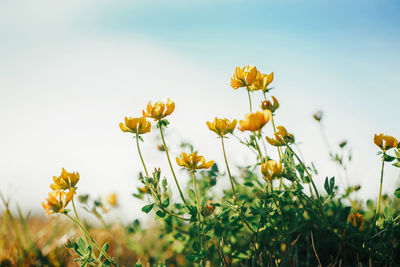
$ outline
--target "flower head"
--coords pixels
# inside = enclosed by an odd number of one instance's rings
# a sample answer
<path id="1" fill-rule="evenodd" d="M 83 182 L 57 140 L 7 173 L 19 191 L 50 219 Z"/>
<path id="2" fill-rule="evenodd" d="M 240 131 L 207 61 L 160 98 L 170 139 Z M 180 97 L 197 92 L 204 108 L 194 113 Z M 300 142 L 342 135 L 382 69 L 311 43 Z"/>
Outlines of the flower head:
<path id="1" fill-rule="evenodd" d="M 384 151 L 386 151 L 392 148 L 394 148 L 398 146 L 398 140 L 392 136 L 384 135 L 383 133 L 378 135 L 376 134 L 375 133 L 374 139 L 374 143 Z"/>
<path id="2" fill-rule="evenodd" d="M 68 204 L 73 198 L 75 192 L 74 188 L 72 188 L 67 192 L 58 189 L 53 191 L 48 194 L 48 198 L 42 204 L 42 205 L 45 210 L 47 215 L 50 215 L 54 213 L 61 213 L 65 212 L 65 208 Z"/>
<path id="3" fill-rule="evenodd" d="M 215 117 L 214 121 L 212 123 L 208 121 L 207 120 L 207 125 L 210 130 L 214 132 L 220 136 L 223 136 L 229 133 L 232 133 L 236 126 L 237 122 L 237 121 L 235 118 L 231 123 L 231 121 L 225 118 L 226 119 L 222 119 Z"/>
<path id="4" fill-rule="evenodd" d="M 251 86 L 250 87 L 251 90 L 258 90 L 260 89 L 264 91 L 265 92 L 267 92 L 271 89 L 267 87 L 272 83 L 274 75 L 272 71 L 270 74 L 263 74 L 259 72 L 258 73 L 255 80 Z"/>
<path id="5" fill-rule="evenodd" d="M 50 185 L 51 189 L 56 190 L 64 190 L 74 188 L 78 181 L 79 181 L 80 177 L 78 172 L 74 172 L 70 173 L 68 172 L 63 168 L 62 167 L 62 172 L 60 176 L 58 177 L 54 176 L 53 178 L 54 182 Z"/>
<path id="6" fill-rule="evenodd" d="M 362 215 L 361 214 L 357 212 L 357 213 L 353 214 L 355 213 L 350 214 L 348 221 L 352 224 L 354 228 L 358 228 L 361 231 L 363 231 L 365 223 L 365 222 Z"/>
<path id="7" fill-rule="evenodd" d="M 149 102 L 146 107 L 146 110 L 143 110 L 143 116 L 145 117 L 149 117 L 154 119 L 157 121 L 159 121 L 173 112 L 175 108 L 175 103 L 171 100 L 168 98 L 166 103 L 165 103 L 161 101 L 156 102 L 153 106 L 149 100 Z"/>
<path id="8" fill-rule="evenodd" d="M 271 96 L 271 97 L 273 101 L 273 103 L 272 104 L 269 100 L 267 101 L 263 101 L 261 107 L 264 110 L 270 110 L 273 114 L 279 107 L 279 103 L 275 97 L 273 96 Z"/>
<path id="9" fill-rule="evenodd" d="M 244 120 L 240 120 L 238 129 L 241 131 L 252 131 L 252 132 L 256 131 L 260 131 L 265 124 L 269 121 L 272 116 L 272 115 L 271 111 L 267 110 L 263 110 L 265 111 L 260 111 L 253 113 L 247 113 Z"/>
<path id="10" fill-rule="evenodd" d="M 187 169 L 191 171 L 193 171 L 197 169 L 207 169 L 211 167 L 214 163 L 214 161 L 210 161 L 206 162 L 205 158 L 202 156 L 197 155 L 197 151 L 191 154 L 187 154 L 183 152 L 181 153 L 181 157 L 176 157 L 176 161 L 178 165 Z"/>
<path id="11" fill-rule="evenodd" d="M 136 118 L 130 117 L 125 117 L 125 123 L 120 123 L 119 125 L 120 129 L 124 132 L 130 132 L 136 134 L 142 134 L 150 132 L 151 128 L 151 123 L 145 119 L 147 118 L 145 117 L 140 117 Z"/>
<path id="12" fill-rule="evenodd" d="M 106 202 L 111 206 L 114 207 L 116 206 L 118 202 L 116 193 L 114 193 L 107 195 L 105 198 Z"/>
<path id="13" fill-rule="evenodd" d="M 268 143 L 274 146 L 284 146 L 287 144 L 293 143 L 294 141 L 294 137 L 292 134 L 288 133 L 286 129 L 282 126 L 277 126 L 278 131 L 273 135 L 275 135 L 275 139 L 271 138 L 270 139 L 267 135 L 266 139 Z"/>
<path id="14" fill-rule="evenodd" d="M 213 201 L 208 201 L 208 202 L 204 207 L 203 205 L 202 212 L 203 216 L 207 217 L 208 216 L 212 215 L 215 209 L 215 202 Z"/>
<path id="15" fill-rule="evenodd" d="M 240 68 L 241 67 L 236 67 L 235 71 L 231 79 L 231 86 L 233 89 L 237 89 L 241 87 L 248 87 L 252 90 L 254 90 L 255 89 L 250 88 L 255 81 L 256 81 L 257 75 L 259 75 L 259 73 L 256 67 L 255 66 L 247 65 L 247 66 Z"/>
<path id="16" fill-rule="evenodd" d="M 282 164 L 277 162 L 274 160 L 268 160 L 268 161 L 262 164 L 261 167 L 261 172 L 268 181 L 272 181 L 272 179 L 277 178 L 282 176 L 283 171 Z"/>

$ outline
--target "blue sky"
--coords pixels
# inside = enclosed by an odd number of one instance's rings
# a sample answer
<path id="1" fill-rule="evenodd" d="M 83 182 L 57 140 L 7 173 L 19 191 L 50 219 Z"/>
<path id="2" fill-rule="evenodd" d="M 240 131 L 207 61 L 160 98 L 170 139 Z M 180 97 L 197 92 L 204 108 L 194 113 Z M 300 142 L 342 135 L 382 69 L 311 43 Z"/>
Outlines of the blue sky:
<path id="1" fill-rule="evenodd" d="M 141 168 L 132 140 L 118 129 L 118 123 L 126 116 L 139 116 L 146 103 L 169 97 L 176 101 L 177 108 L 170 120 L 169 140 L 176 145 L 182 138 L 192 142 L 206 157 L 222 163 L 220 151 L 215 149 L 216 138 L 205 126 L 205 121 L 212 120 L 215 115 L 241 119 L 248 110 L 246 93 L 242 90 L 235 91 L 228 85 L 235 66 L 254 64 L 264 73 L 274 71 L 275 77 L 273 94 L 282 103 L 277 116 L 278 124 L 283 124 L 294 133 L 308 162 L 315 161 L 320 170 L 319 185 L 326 176 L 334 176 L 337 169 L 329 162 L 326 149 L 311 115 L 320 108 L 326 112 L 325 124 L 332 145 L 347 138 L 354 154 L 350 172 L 353 184 L 363 183 L 363 196 L 374 196 L 378 184 L 379 164 L 372 138 L 377 131 L 400 137 L 396 108 L 399 102 L 400 39 L 400 3 L 396 1 L 221 1 L 72 1 L 65 3 L 43 0 L 32 2 L 2 1 L 0 6 L 0 120 L 4 127 L 0 133 L 0 163 L 1 191 L 15 196 L 26 209 L 41 210 L 40 202 L 45 198 L 52 176 L 58 175 L 62 167 L 81 172 L 80 190 L 98 195 L 117 192 L 123 202 L 121 210 L 139 210 L 141 205 L 129 196 L 138 184 L 134 177 Z M 161 166 L 170 175 L 163 155 L 151 151 L 158 142 L 154 133 L 145 137 L 145 155 L 154 167 Z M 234 164 L 243 164 L 253 158 L 232 140 L 228 152 Z M 389 193 L 398 180 L 399 172 L 388 166 L 384 189 Z M 262 98 L 258 95 L 254 97 L 255 104 Z M 173 155 L 181 153 L 175 148 Z M 184 184 L 186 177 L 179 177 Z"/>

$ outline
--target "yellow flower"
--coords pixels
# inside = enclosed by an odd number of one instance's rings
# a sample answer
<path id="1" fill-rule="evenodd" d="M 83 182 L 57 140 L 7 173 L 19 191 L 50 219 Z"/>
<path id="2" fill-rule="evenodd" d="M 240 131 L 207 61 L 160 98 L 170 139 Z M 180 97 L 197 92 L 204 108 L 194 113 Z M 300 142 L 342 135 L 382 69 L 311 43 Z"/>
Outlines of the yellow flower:
<path id="1" fill-rule="evenodd" d="M 348 221 L 352 224 L 354 228 L 358 228 L 361 231 L 363 231 L 365 223 L 365 222 L 362 215 L 361 214 L 357 212 L 356 214 L 352 213 L 353 214 L 350 214 Z"/>
<path id="2" fill-rule="evenodd" d="M 120 129 L 124 132 L 130 132 L 136 134 L 144 134 L 150 132 L 151 128 L 151 123 L 145 119 L 147 118 L 145 117 L 140 117 L 136 118 L 130 117 L 125 117 L 125 123 L 120 123 L 119 125 Z"/>
<path id="3" fill-rule="evenodd" d="M 275 97 L 273 96 L 271 96 L 271 97 L 273 101 L 273 103 L 272 104 L 269 100 L 267 101 L 263 101 L 261 107 L 264 110 L 270 110 L 273 114 L 279 107 L 279 103 Z"/>
<path id="4" fill-rule="evenodd" d="M 282 164 L 277 162 L 274 160 L 268 160 L 268 161 L 262 164 L 261 167 L 261 172 L 268 181 L 270 181 L 275 178 L 283 176 L 282 175 L 283 171 Z"/>
<path id="5" fill-rule="evenodd" d="M 238 129 L 241 131 L 246 131 L 246 130 L 254 132 L 255 131 L 260 131 L 265 124 L 269 121 L 272 116 L 272 115 L 271 111 L 267 110 L 263 110 L 265 111 L 260 111 L 253 113 L 247 113 L 244 120 L 240 120 Z"/>
<path id="6" fill-rule="evenodd" d="M 264 92 L 268 92 L 269 90 L 268 86 L 272 83 L 274 75 L 272 71 L 270 74 L 263 74 L 259 72 L 258 73 L 256 77 L 256 78 L 250 87 L 251 90 L 258 90 L 260 89 L 264 91 Z"/>
<path id="7" fill-rule="evenodd" d="M 153 107 L 150 101 L 147 105 L 146 110 L 143 110 L 143 116 L 152 118 L 158 121 L 169 115 L 174 111 L 175 107 L 175 103 L 171 100 L 168 98 L 166 103 L 165 103 L 161 101 L 156 102 Z"/>
<path id="8" fill-rule="evenodd" d="M 273 135 L 275 135 L 275 139 L 271 138 L 270 139 L 267 135 L 266 139 L 268 143 L 274 146 L 284 146 L 287 144 L 293 143 L 294 141 L 294 137 L 293 135 L 288 133 L 286 129 L 282 126 L 277 126 L 278 131 Z"/>
<path id="9" fill-rule="evenodd" d="M 148 188 L 146 187 L 139 187 L 137 188 L 139 192 L 143 193 L 147 193 L 148 192 Z"/>
<path id="10" fill-rule="evenodd" d="M 107 195 L 105 199 L 108 204 L 113 207 L 115 207 L 117 204 L 117 197 L 116 193 L 112 193 L 112 194 Z"/>
<path id="11" fill-rule="evenodd" d="M 207 120 L 207 125 L 210 130 L 213 131 L 220 136 L 223 136 L 229 133 L 232 133 L 237 124 L 237 120 L 235 119 L 231 122 L 227 119 L 222 119 L 215 117 L 214 121 L 212 123 L 208 121 Z"/>
<path id="12" fill-rule="evenodd" d="M 256 67 L 254 66 L 248 65 L 242 68 L 238 67 L 237 66 L 234 73 L 231 79 L 231 86 L 233 89 L 237 89 L 241 87 L 248 87 L 253 90 L 253 89 L 249 87 L 256 81 L 257 75 L 259 75 L 259 73 Z"/>
<path id="13" fill-rule="evenodd" d="M 179 166 L 186 168 L 189 170 L 193 171 L 197 169 L 207 169 L 211 167 L 214 163 L 214 161 L 210 161 L 206 162 L 205 158 L 202 156 L 197 155 L 197 151 L 191 154 L 187 154 L 183 152 L 181 153 L 181 157 L 176 157 L 176 161 Z"/>
<path id="14" fill-rule="evenodd" d="M 53 191 L 48 194 L 48 198 L 42 204 L 42 205 L 45 210 L 47 215 L 50 215 L 54 213 L 61 213 L 65 212 L 65 208 L 68 204 L 73 198 L 75 192 L 74 188 L 72 188 L 67 192 L 60 190 L 55 190 Z"/>
<path id="15" fill-rule="evenodd" d="M 51 189 L 56 190 L 64 190 L 72 188 L 76 185 L 80 178 L 79 173 L 77 172 L 68 173 L 64 168 L 62 168 L 62 172 L 60 176 L 58 177 L 54 176 L 53 179 L 54 181 L 55 182 L 50 185 Z"/>
<path id="16" fill-rule="evenodd" d="M 374 139 L 374 143 L 384 151 L 386 151 L 392 148 L 394 148 L 398 146 L 398 140 L 392 136 L 384 135 L 383 133 L 378 135 L 376 134 L 375 133 Z"/>

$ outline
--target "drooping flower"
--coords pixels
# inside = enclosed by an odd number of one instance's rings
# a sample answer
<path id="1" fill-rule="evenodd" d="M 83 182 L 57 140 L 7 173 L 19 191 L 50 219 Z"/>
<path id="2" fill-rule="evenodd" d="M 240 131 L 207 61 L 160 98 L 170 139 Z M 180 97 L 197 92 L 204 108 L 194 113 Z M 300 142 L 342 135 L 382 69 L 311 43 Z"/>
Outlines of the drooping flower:
<path id="1" fill-rule="evenodd" d="M 118 201 L 116 193 L 112 193 L 112 194 L 107 195 L 105 199 L 108 204 L 113 207 L 115 207 L 116 206 Z"/>
<path id="2" fill-rule="evenodd" d="M 294 137 L 291 133 L 290 135 L 285 128 L 286 127 L 281 126 L 277 126 L 278 131 L 273 135 L 275 135 L 275 139 L 273 138 L 269 138 L 267 135 L 266 138 L 267 142 L 272 145 L 275 146 L 284 146 L 287 144 L 293 143 L 294 141 Z"/>
<path id="3" fill-rule="evenodd" d="M 283 171 L 282 164 L 277 162 L 274 160 L 268 160 L 268 161 L 262 164 L 261 167 L 261 172 L 268 181 L 272 181 L 272 179 L 277 178 L 282 176 Z"/>
<path id="4" fill-rule="evenodd" d="M 120 123 L 119 125 L 120 129 L 124 132 L 128 132 L 136 134 L 144 134 L 150 132 L 151 128 L 151 123 L 145 119 L 147 118 L 145 117 L 140 117 L 136 118 L 130 117 L 125 117 L 125 123 Z"/>
<path id="5" fill-rule="evenodd" d="M 202 156 L 197 155 L 197 150 L 196 152 L 189 154 L 187 154 L 184 152 L 181 153 L 181 157 L 176 157 L 176 161 L 178 165 L 187 169 L 191 171 L 193 171 L 197 169 L 207 169 L 211 167 L 214 163 L 214 161 L 210 161 L 206 162 L 205 158 Z"/>
<path id="6" fill-rule="evenodd" d="M 255 90 L 251 88 L 252 84 L 256 81 L 257 76 L 259 73 L 256 67 L 251 65 L 247 65 L 247 66 L 240 68 L 241 67 L 236 67 L 235 71 L 231 79 L 231 86 L 233 89 L 237 89 L 241 87 L 249 87 L 249 89 L 253 90 Z"/>
<path id="7" fill-rule="evenodd" d="M 357 213 L 353 214 L 355 213 L 350 214 L 348 221 L 352 224 L 354 228 L 358 228 L 361 231 L 363 231 L 365 223 L 365 222 L 362 215 L 361 214 L 357 212 Z"/>
<path id="8" fill-rule="evenodd" d="M 48 194 L 48 198 L 42 204 L 42 205 L 45 210 L 47 215 L 50 215 L 54 213 L 64 213 L 65 209 L 68 204 L 73 198 L 75 192 L 74 188 L 72 188 L 67 192 L 66 192 L 62 190 L 58 190 L 58 189 L 53 191 Z"/>
<path id="9" fill-rule="evenodd" d="M 256 131 L 260 131 L 265 124 L 269 121 L 272 116 L 272 115 L 271 111 L 267 110 L 262 110 L 264 111 L 258 111 L 254 113 L 247 113 L 244 120 L 240 120 L 238 129 L 241 131 L 252 131 L 252 132 Z"/>
<path id="10" fill-rule="evenodd" d="M 379 134 L 380 135 L 375 134 L 374 139 L 374 143 L 384 151 L 386 151 L 392 148 L 394 148 L 398 146 L 398 141 L 395 137 L 391 136 L 385 135 L 383 133 Z"/>
<path id="11" fill-rule="evenodd" d="M 261 107 L 264 110 L 270 110 L 273 114 L 279 107 L 279 103 L 275 97 L 273 96 L 271 96 L 271 97 L 273 101 L 273 103 L 272 103 L 268 100 L 262 102 Z"/>
<path id="12" fill-rule="evenodd" d="M 153 106 L 149 100 L 149 102 L 146 107 L 146 110 L 143 110 L 143 116 L 145 117 L 149 117 L 154 119 L 157 121 L 159 121 L 173 112 L 175 108 L 175 103 L 171 100 L 168 98 L 166 103 L 165 103 L 161 101 L 156 102 Z"/>
<path id="13" fill-rule="evenodd" d="M 56 190 L 64 190 L 74 188 L 78 181 L 79 181 L 80 177 L 78 172 L 74 172 L 70 173 L 68 172 L 63 168 L 62 167 L 62 172 L 60 176 L 58 177 L 54 176 L 53 178 L 54 182 L 50 185 L 51 189 Z"/>
<path id="14" fill-rule="evenodd" d="M 231 123 L 231 121 L 225 118 L 226 119 L 222 119 L 215 117 L 214 121 L 212 122 L 207 121 L 207 125 L 210 130 L 214 132 L 220 136 L 223 136 L 229 133 L 232 133 L 236 126 L 237 122 L 237 121 L 235 118 Z"/>

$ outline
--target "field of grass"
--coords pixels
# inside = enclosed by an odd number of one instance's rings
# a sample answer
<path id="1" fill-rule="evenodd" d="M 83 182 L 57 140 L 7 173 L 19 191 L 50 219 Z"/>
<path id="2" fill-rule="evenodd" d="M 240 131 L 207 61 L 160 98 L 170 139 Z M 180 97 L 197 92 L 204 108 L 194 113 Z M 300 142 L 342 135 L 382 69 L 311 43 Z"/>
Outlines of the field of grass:
<path id="1" fill-rule="evenodd" d="M 171 100 L 148 103 L 141 114 L 134 117 L 127 117 L 120 125 L 121 131 L 133 137 L 143 168 L 137 177 L 143 185 L 133 195 L 132 201 L 146 201 L 141 212 L 154 214 L 156 220 L 153 225 L 144 227 L 137 221 L 125 224 L 120 222 L 108 223 L 104 219 L 117 204 L 118 195 L 110 195 L 102 201 L 79 193 L 79 172 L 62 169 L 60 176 L 54 176 L 47 199 L 43 196 L 44 217 L 33 217 L 18 210 L 9 210 L 10 202 L 18 203 L 18 199 L 7 199 L 3 193 L 1 197 L 5 212 L 0 218 L 0 266 L 225 266 L 400 266 L 400 188 L 394 188 L 389 196 L 382 194 L 382 184 L 388 179 L 398 179 L 398 177 L 385 177 L 385 168 L 400 168 L 400 145 L 395 137 L 378 133 L 371 137 L 371 142 L 376 144 L 377 158 L 381 163 L 380 176 L 375 178 L 381 183 L 375 195 L 366 201 L 356 199 L 354 193 L 360 190 L 363 185 L 352 185 L 347 174 L 348 163 L 352 160 L 345 141 L 330 153 L 331 161 L 339 168 L 346 178 L 348 186 L 338 187 L 336 177 L 326 177 L 323 188 L 318 188 L 313 180 L 320 175 L 312 163 L 307 163 L 296 145 L 295 133 L 284 127 L 285 122 L 279 121 L 279 101 L 270 93 L 274 73 L 264 74 L 253 66 L 237 67 L 231 79 L 231 85 L 234 90 L 247 90 L 249 112 L 239 119 L 215 118 L 203 123 L 215 136 L 215 148 L 219 151 L 224 163 L 221 167 L 212 160 L 200 155 L 191 144 L 182 143 L 180 155 L 170 155 L 167 135 L 169 122 L 168 117 L 174 114 L 175 103 Z M 161 137 L 162 143 L 158 148 L 170 166 L 169 170 L 149 169 L 147 163 L 151 160 L 143 158 L 140 145 L 153 131 Z M 238 166 L 240 173 L 232 174 L 226 147 L 232 142 L 238 142 L 254 153 L 254 162 L 249 165 Z M 190 181 L 184 189 L 177 180 L 178 167 L 184 169 L 190 177 Z M 81 218 L 76 205 L 94 215 L 98 223 L 89 223 Z M 222 190 L 216 186 L 216 180 L 224 179 L 229 186 L 229 190 Z M 322 111 L 314 114 L 315 121 L 322 126 L 324 119 Z M 260 103 L 254 103 L 251 98 L 255 94 L 261 94 L 265 99 Z M 262 132 L 267 127 L 273 128 L 274 136 L 267 136 Z M 171 198 L 173 190 L 179 195 L 179 201 L 174 203 Z"/>

